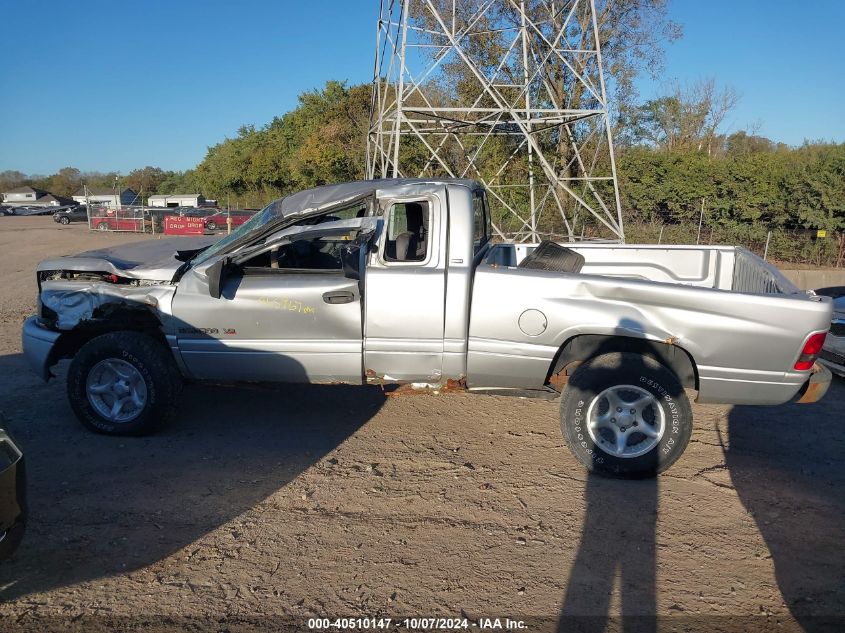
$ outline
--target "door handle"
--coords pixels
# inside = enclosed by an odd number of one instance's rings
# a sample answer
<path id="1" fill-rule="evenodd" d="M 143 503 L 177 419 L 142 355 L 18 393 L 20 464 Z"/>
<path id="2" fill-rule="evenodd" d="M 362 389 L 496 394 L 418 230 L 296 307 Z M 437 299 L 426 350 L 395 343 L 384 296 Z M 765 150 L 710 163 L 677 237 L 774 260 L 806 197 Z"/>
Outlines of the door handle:
<path id="1" fill-rule="evenodd" d="M 332 304 L 341 304 L 350 303 L 355 300 L 355 296 L 353 292 L 349 291 L 331 291 L 323 294 L 322 296 L 325 303 Z"/>

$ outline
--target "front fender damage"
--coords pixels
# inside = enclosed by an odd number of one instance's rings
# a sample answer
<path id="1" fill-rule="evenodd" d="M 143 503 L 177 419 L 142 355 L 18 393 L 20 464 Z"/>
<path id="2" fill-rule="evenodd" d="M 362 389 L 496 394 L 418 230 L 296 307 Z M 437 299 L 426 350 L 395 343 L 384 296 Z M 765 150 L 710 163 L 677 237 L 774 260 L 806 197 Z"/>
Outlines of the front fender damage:
<path id="1" fill-rule="evenodd" d="M 35 372 L 46 381 L 52 376 L 50 368 L 63 358 L 72 357 L 85 342 L 94 336 L 117 329 L 159 331 L 164 335 L 168 334 L 171 317 L 170 311 L 175 285 L 158 282 L 109 283 L 105 281 L 50 279 L 41 281 L 41 291 L 39 297 L 39 315 L 26 321 L 22 334 L 23 349 L 28 362 Z"/>
<path id="2" fill-rule="evenodd" d="M 55 329 L 62 331 L 73 330 L 87 323 L 105 321 L 116 313 L 139 311 L 144 314 L 154 316 L 159 323 L 163 323 L 165 317 L 169 315 L 169 306 L 175 287 L 169 284 L 155 285 L 121 285 L 102 282 L 82 282 L 57 280 L 42 282 L 40 300 L 43 314 Z"/>

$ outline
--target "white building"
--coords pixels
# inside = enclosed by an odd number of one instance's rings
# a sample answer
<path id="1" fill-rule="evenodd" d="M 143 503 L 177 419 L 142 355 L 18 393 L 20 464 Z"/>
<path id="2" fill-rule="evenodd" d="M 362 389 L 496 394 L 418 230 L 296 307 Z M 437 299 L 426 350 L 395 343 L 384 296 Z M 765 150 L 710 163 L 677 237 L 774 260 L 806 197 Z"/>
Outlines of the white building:
<path id="1" fill-rule="evenodd" d="M 148 197 L 148 206 L 155 207 L 198 207 L 203 205 L 207 201 L 202 194 L 169 194 L 167 195 L 153 195 Z"/>
<path id="2" fill-rule="evenodd" d="M 2 200 L 4 205 L 11 206 L 59 206 L 73 204 L 71 200 L 64 198 L 60 196 L 56 196 L 46 191 L 28 186 L 23 186 L 2 193 Z"/>
<path id="3" fill-rule="evenodd" d="M 72 196 L 74 201 L 84 204 L 88 203 L 92 206 L 104 206 L 110 208 L 116 209 L 122 206 L 141 205 L 141 198 L 132 189 L 126 188 L 120 191 L 116 194 L 114 190 L 108 189 L 87 189 L 83 188 L 78 191 Z"/>

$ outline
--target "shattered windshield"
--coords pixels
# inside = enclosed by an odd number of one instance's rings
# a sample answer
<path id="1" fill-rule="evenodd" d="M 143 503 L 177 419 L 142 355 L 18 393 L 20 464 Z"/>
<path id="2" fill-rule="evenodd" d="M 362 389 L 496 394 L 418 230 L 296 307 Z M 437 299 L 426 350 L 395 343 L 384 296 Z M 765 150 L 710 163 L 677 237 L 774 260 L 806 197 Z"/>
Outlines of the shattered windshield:
<path id="1" fill-rule="evenodd" d="M 238 242 L 251 233 L 258 232 L 275 221 L 285 216 L 282 206 L 283 198 L 272 202 L 237 229 L 197 255 L 192 261 L 193 266 L 199 265 L 209 260 L 219 253 L 226 251 L 230 246 Z M 367 197 L 345 202 L 335 207 L 330 207 L 324 212 L 316 216 L 304 217 L 293 225 L 308 225 L 362 218 L 370 213 L 371 198 Z M 288 211 L 289 216 L 294 212 Z"/>
<path id="2" fill-rule="evenodd" d="M 273 220 L 279 217 L 275 206 L 275 202 L 268 205 L 239 227 L 200 253 L 193 260 L 193 265 L 199 265 L 213 257 L 217 254 L 249 233 L 266 225 Z"/>

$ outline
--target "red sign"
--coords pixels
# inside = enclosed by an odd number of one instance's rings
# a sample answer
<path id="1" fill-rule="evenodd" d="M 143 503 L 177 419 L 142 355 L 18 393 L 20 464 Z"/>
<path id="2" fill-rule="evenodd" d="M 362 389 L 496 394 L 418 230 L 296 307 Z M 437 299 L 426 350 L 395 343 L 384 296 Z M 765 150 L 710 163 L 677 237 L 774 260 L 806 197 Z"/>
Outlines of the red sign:
<path id="1" fill-rule="evenodd" d="M 202 218 L 195 217 L 173 216 L 164 216 L 164 233 L 168 235 L 203 235 L 205 230 L 204 222 Z"/>

